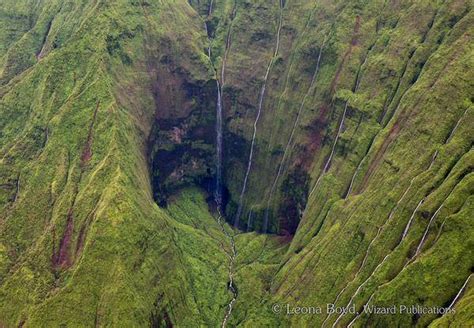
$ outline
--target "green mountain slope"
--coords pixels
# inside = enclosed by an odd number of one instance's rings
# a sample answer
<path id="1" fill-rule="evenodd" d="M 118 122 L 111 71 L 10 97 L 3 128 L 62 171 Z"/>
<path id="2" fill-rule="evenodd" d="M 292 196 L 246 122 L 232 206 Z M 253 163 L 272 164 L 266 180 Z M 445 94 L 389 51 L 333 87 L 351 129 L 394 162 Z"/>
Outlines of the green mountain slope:
<path id="1" fill-rule="evenodd" d="M 473 41 L 474 17 L 470 1 L 263 1 L 231 0 L 197 1 L 3 0 L 0 11 L 0 327 L 172 326 L 315 327 L 470 326 L 474 324 L 473 292 L 474 244 L 474 166 Z M 212 200 L 216 175 L 216 129 L 219 97 L 222 105 L 223 153 L 222 177 L 224 205 L 221 216 Z M 361 311 L 364 305 L 390 306 L 396 304 L 454 308 L 456 313 L 373 315 Z M 325 307 L 328 303 L 356 308 L 361 314 L 286 315 L 284 306 Z M 285 311 L 275 311 L 274 303 Z"/>

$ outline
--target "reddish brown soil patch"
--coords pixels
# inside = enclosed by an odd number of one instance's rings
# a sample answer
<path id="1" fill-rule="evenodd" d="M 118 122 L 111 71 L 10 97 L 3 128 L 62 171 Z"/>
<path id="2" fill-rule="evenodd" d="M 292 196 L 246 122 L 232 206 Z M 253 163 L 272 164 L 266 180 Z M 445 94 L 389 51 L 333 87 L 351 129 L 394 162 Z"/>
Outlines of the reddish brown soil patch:
<path id="1" fill-rule="evenodd" d="M 325 104 L 319 109 L 319 115 L 313 120 L 309 126 L 309 131 L 306 143 L 302 146 L 303 148 L 300 154 L 301 154 L 299 158 L 297 158 L 295 164 L 300 165 L 304 170 L 308 171 L 310 168 L 314 158 L 314 154 L 321 148 L 323 139 L 323 132 L 327 124 L 327 115 L 330 108 Z"/>
<path id="2" fill-rule="evenodd" d="M 67 221 L 65 230 L 60 242 L 59 249 L 53 256 L 53 267 L 68 267 L 71 263 L 69 255 L 69 248 L 72 237 L 73 229 L 74 226 L 73 213 L 72 209 L 69 209 L 67 217 Z"/>
<path id="3" fill-rule="evenodd" d="M 76 202 L 76 198 L 79 191 L 77 186 L 81 183 L 84 167 L 92 157 L 92 151 L 93 129 L 95 124 L 100 103 L 98 100 L 93 113 L 93 117 L 88 130 L 88 136 L 81 155 L 81 164 L 78 185 L 75 186 L 74 195 L 72 202 L 67 214 L 67 218 L 66 227 L 60 242 L 59 248 L 57 252 L 53 249 L 52 263 L 55 268 L 59 267 L 66 268 L 71 265 L 70 251 L 70 247 L 74 226 L 74 219 L 73 210 Z M 55 232 L 53 229 L 53 243 L 55 238 Z"/>

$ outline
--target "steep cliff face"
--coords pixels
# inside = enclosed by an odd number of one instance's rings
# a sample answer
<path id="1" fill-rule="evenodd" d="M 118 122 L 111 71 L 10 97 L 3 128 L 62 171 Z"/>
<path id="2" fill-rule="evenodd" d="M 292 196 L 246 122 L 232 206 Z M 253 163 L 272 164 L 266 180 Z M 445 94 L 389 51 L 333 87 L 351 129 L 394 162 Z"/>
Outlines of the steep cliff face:
<path id="1" fill-rule="evenodd" d="M 473 92 L 472 4 L 468 1 L 267 1 L 50 1 L 6 0 L 0 6 L 0 325 L 7 326 L 245 326 L 469 326 L 473 323 L 472 280 L 474 257 Z M 455 307 L 456 314 L 400 314 L 386 316 L 366 314 L 291 316 L 272 310 L 273 303 L 326 308 L 327 303 L 362 309 L 364 305 L 390 306 L 394 304 Z"/>

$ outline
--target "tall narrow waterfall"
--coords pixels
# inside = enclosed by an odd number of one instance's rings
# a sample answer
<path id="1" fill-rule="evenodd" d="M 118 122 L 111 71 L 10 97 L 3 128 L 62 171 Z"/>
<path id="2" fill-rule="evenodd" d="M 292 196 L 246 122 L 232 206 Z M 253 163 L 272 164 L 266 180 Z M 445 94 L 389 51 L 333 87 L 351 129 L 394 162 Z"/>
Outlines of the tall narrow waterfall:
<path id="1" fill-rule="evenodd" d="M 222 120 L 222 93 L 221 86 L 218 80 L 216 81 L 217 89 L 217 99 L 216 122 L 216 179 L 214 195 L 215 200 L 218 206 L 221 206 L 222 202 L 222 165 L 223 143 Z"/>
<path id="2" fill-rule="evenodd" d="M 267 200 L 267 205 L 265 210 L 264 219 L 263 232 L 267 232 L 268 226 L 269 214 L 269 210 L 273 197 L 274 192 L 282 172 L 285 160 L 289 152 L 290 147 L 293 141 L 293 138 L 306 102 L 306 100 L 312 90 L 314 91 L 313 87 L 315 83 L 319 70 L 321 57 L 325 42 L 324 41 L 321 47 L 320 46 L 316 67 L 314 72 L 312 78 L 310 85 L 307 90 L 304 96 L 298 111 L 287 143 L 281 160 L 279 164 L 277 173 L 271 186 L 270 192 L 269 196 Z"/>
<path id="3" fill-rule="evenodd" d="M 257 127 L 262 110 L 262 107 L 266 89 L 266 85 L 271 69 L 276 58 L 278 54 L 280 43 L 280 35 L 282 26 L 283 10 L 284 4 L 283 0 L 280 0 L 279 5 L 280 8 L 279 19 L 276 37 L 276 42 L 274 50 L 273 55 L 267 67 L 266 72 L 264 76 L 262 87 L 259 94 L 259 100 L 257 114 L 253 126 L 253 132 L 250 150 L 247 167 L 239 199 L 238 208 L 236 216 L 234 222 L 234 226 L 238 227 L 243 208 L 243 201 L 247 186 L 248 180 L 252 166 L 253 157 L 257 131 Z"/>

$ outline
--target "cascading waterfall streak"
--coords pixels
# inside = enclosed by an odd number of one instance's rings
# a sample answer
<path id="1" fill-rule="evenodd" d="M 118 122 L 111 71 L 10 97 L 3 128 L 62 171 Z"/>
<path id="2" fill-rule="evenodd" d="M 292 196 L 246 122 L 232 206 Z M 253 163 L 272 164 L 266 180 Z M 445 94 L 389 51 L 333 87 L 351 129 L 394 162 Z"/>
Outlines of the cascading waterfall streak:
<path id="1" fill-rule="evenodd" d="M 222 91 L 225 82 L 225 70 L 226 62 L 230 46 L 230 36 L 232 24 L 229 27 L 226 37 L 224 57 L 222 63 L 220 79 L 216 78 L 217 97 L 216 112 L 216 173 L 214 197 L 218 207 L 222 206 L 222 174 L 223 152 L 223 114 Z M 235 18 L 236 8 L 236 4 L 234 1 L 234 6 L 232 10 L 231 19 Z M 208 18 L 212 13 L 212 9 L 213 1 L 211 0 L 209 7 Z M 211 42 L 209 42 L 208 53 L 209 59 L 211 59 Z M 208 32 L 206 23 L 206 34 Z"/>
<path id="2" fill-rule="evenodd" d="M 229 234 L 225 228 L 222 218 L 221 210 L 222 204 L 222 182 L 221 184 L 222 174 L 223 137 L 222 128 L 222 89 L 224 82 L 225 61 L 230 43 L 230 27 L 229 29 L 226 42 L 226 52 L 221 71 L 221 83 L 217 77 L 216 79 L 217 95 L 216 128 L 216 184 L 214 194 L 214 200 L 217 206 L 217 221 L 220 228 L 225 237 L 230 241 L 231 248 L 231 252 L 229 253 L 224 249 L 229 259 L 228 268 L 228 289 L 232 292 L 232 297 L 227 305 L 225 314 L 220 328 L 225 328 L 230 317 L 235 303 L 237 299 L 237 291 L 234 285 L 234 266 L 237 252 L 233 235 Z M 205 24 L 206 33 L 209 39 L 208 56 L 212 65 L 211 54 L 211 41 L 208 34 L 207 24 Z M 212 9 L 213 1 L 211 0 L 209 7 L 208 18 L 212 13 Z M 234 16 L 236 8 L 235 5 L 231 16 Z"/>
<path id="3" fill-rule="evenodd" d="M 234 278 L 234 273 L 235 275 L 234 269 L 237 252 L 233 235 L 229 234 L 225 228 L 220 210 L 218 208 L 218 214 L 217 221 L 219 225 L 221 230 L 230 242 L 231 248 L 231 252 L 230 254 L 226 252 L 229 258 L 228 269 L 228 278 L 229 280 L 228 285 L 228 289 L 232 292 L 232 297 L 227 305 L 226 310 L 221 326 L 221 328 L 225 328 L 232 312 L 235 303 L 237 299 L 237 290 L 235 289 Z"/>
<path id="4" fill-rule="evenodd" d="M 321 55 L 324 46 L 324 42 L 319 51 L 316 68 L 313 74 L 311 82 L 309 87 L 303 98 L 302 102 L 300 106 L 290 134 L 290 136 L 286 145 L 283 156 L 279 164 L 277 174 L 273 182 L 267 202 L 264 219 L 264 224 L 263 231 L 266 232 L 268 225 L 268 221 L 269 209 L 271 202 L 273 198 L 274 191 L 281 175 L 285 160 L 289 150 L 290 146 L 293 141 L 294 134 L 298 125 L 300 117 L 304 107 L 306 100 L 310 93 L 313 88 L 317 75 L 319 71 Z"/>
<path id="5" fill-rule="evenodd" d="M 405 228 L 402 236 L 402 240 L 406 237 L 410 228 L 416 212 L 418 209 L 423 203 L 425 199 L 424 197 L 418 204 L 415 209 L 410 218 Z"/>
<path id="6" fill-rule="evenodd" d="M 337 143 L 343 128 L 347 111 L 349 101 L 347 100 L 345 103 L 343 112 L 334 143 L 333 143 L 330 154 L 324 166 L 324 167 L 315 184 L 311 190 L 308 199 L 314 192 L 317 188 L 320 182 L 324 175 L 327 171 L 331 163 L 335 150 Z M 361 65 L 358 73 L 356 78 L 356 82 L 352 92 L 356 93 L 359 87 L 361 79 L 361 71 L 365 64 L 368 58 L 370 51 L 370 47 Z"/>
<path id="7" fill-rule="evenodd" d="M 366 253 L 362 262 L 360 266 L 353 279 L 348 283 L 346 285 L 338 294 L 335 300 L 331 303 L 336 304 L 340 297 L 349 286 L 353 282 L 356 280 L 363 268 L 367 260 L 370 253 L 371 248 L 373 244 L 377 239 L 380 235 L 380 234 L 386 227 L 393 217 L 396 211 L 410 190 L 416 177 L 415 175 L 411 180 L 409 185 L 395 205 L 390 212 L 387 218 L 382 226 L 378 230 L 376 236 L 372 239 L 367 248 Z M 385 261 L 388 258 L 389 254 L 387 254 L 379 265 L 374 269 L 372 273 L 359 287 L 362 287 L 369 279 L 378 269 Z M 331 316 L 332 315 L 327 315 L 322 325 L 323 328 Z M 399 245 L 398 243 L 394 249 Z M 352 297 L 351 300 L 352 303 Z"/>
<path id="8" fill-rule="evenodd" d="M 428 233 L 432 223 L 435 219 L 442 208 L 444 204 L 441 204 L 439 207 L 432 216 L 427 226 L 418 246 L 417 247 L 414 257 L 416 257 L 420 252 L 424 244 L 424 242 Z"/>
<path id="9" fill-rule="evenodd" d="M 450 142 L 459 125 L 463 118 L 466 114 L 469 108 L 469 106 L 463 113 L 451 131 L 445 143 L 446 144 Z"/>
<path id="10" fill-rule="evenodd" d="M 360 169 L 365 158 L 365 155 L 361 160 L 356 168 L 352 177 L 350 183 L 348 190 L 346 194 L 345 199 L 349 196 L 352 191 L 353 185 L 358 172 L 359 172 Z M 370 147 L 369 148 L 370 150 Z"/>
<path id="11" fill-rule="evenodd" d="M 388 253 L 384 258 L 381 263 L 380 262 L 377 266 L 365 281 L 359 286 L 355 292 L 351 297 L 347 305 L 348 308 L 352 303 L 355 298 L 363 287 L 384 263 L 388 259 L 395 249 L 399 247 L 405 238 L 408 233 L 412 221 L 418 209 L 424 201 L 426 197 L 424 197 L 418 204 L 412 213 L 408 222 L 404 230 L 401 238 L 397 245 L 392 249 L 392 252 Z M 341 313 L 334 323 L 332 327 L 334 328 L 343 316 L 345 314 Z"/>
<path id="12" fill-rule="evenodd" d="M 454 306 L 461 295 L 465 289 L 468 283 L 472 276 L 472 273 L 471 273 L 466 280 L 457 294 L 451 303 L 448 307 L 448 309 L 450 309 Z"/>
<path id="13" fill-rule="evenodd" d="M 311 196 L 317 188 L 320 182 L 324 175 L 327 171 L 331 162 L 335 149 L 338 140 L 344 124 L 346 113 L 347 113 L 348 101 L 346 101 L 341 119 L 336 136 L 336 137 L 332 146 L 330 154 L 326 162 L 325 163 L 324 167 L 315 184 L 311 190 L 308 198 L 312 197 Z"/>
<path id="14" fill-rule="evenodd" d="M 405 266 L 406 266 L 414 259 L 419 255 L 421 251 L 432 224 L 436 219 L 439 213 L 444 206 L 444 204 L 454 191 L 457 185 L 455 185 L 451 190 L 444 200 L 431 217 L 429 222 L 420 241 L 418 245 L 415 253 L 410 260 Z M 434 160 L 434 156 L 433 158 L 430 167 L 432 166 Z M 440 231 L 441 233 L 441 229 L 440 227 Z M 436 153 L 434 154 L 437 154 L 437 150 Z M 444 220 L 443 223 L 444 225 Z"/>
<path id="15" fill-rule="evenodd" d="M 217 205 L 220 206 L 222 205 L 222 181 L 221 183 L 222 175 L 222 166 L 223 150 L 223 146 L 222 115 L 222 88 L 218 80 L 216 80 L 217 88 L 217 100 L 216 123 L 216 175 L 215 198 Z"/>
<path id="16" fill-rule="evenodd" d="M 241 214 L 242 214 L 243 200 L 246 191 L 248 180 L 249 175 L 251 171 L 256 137 L 257 131 L 257 127 L 261 114 L 264 97 L 266 88 L 266 84 L 268 79 L 269 74 L 279 50 L 280 36 L 282 24 L 283 4 L 283 0 L 280 0 L 279 4 L 280 8 L 279 20 L 276 38 L 276 43 L 274 52 L 272 57 L 267 67 L 266 72 L 264 76 L 263 83 L 259 96 L 259 100 L 257 114 L 256 118 L 253 125 L 253 132 L 250 150 L 247 167 L 241 191 L 239 198 L 238 208 L 236 216 L 234 222 L 234 226 L 238 227 Z"/>
<path id="17" fill-rule="evenodd" d="M 468 276 L 468 277 L 457 294 L 456 295 L 456 296 L 450 304 L 447 309 L 451 309 L 453 307 L 464 290 L 472 275 L 472 274 Z M 363 305 L 363 309 L 364 309 L 368 306 L 376 292 L 379 288 L 389 283 L 386 283 L 376 288 L 376 290 L 372 293 L 367 302 Z M 348 325 L 347 328 L 351 328 L 353 325 L 360 317 L 364 312 L 362 311 L 363 312 L 358 312 L 356 316 L 353 319 Z M 445 314 L 450 312 L 446 311 Z"/>
<path id="18" fill-rule="evenodd" d="M 216 112 L 216 174 L 214 194 L 214 198 L 217 205 L 219 208 L 222 204 L 221 180 L 222 172 L 222 107 L 221 90 L 221 86 L 218 79 L 216 78 L 217 97 Z M 206 34 L 209 44 L 208 43 L 207 54 L 209 59 L 214 70 L 215 71 L 214 65 L 212 64 L 211 51 L 211 45 L 212 41 L 210 37 L 206 21 L 204 25 Z M 209 6 L 208 15 L 208 19 L 212 14 L 213 0 L 211 0 Z"/>
<path id="19" fill-rule="evenodd" d="M 249 232 L 251 228 L 252 218 L 253 211 L 251 210 L 250 210 L 248 215 L 247 226 L 247 232 Z"/>
<path id="20" fill-rule="evenodd" d="M 210 61 L 211 61 L 211 40 L 209 36 L 209 32 L 208 29 L 207 24 L 205 21 L 204 26 L 206 34 L 206 35 L 208 38 L 209 43 L 207 49 L 207 55 Z M 212 65 L 212 62 L 211 63 Z"/>
<path id="21" fill-rule="evenodd" d="M 230 52 L 231 38 L 231 32 L 233 19 L 235 18 L 237 6 L 236 8 L 236 3 L 234 0 L 234 3 L 231 15 L 231 20 L 230 25 L 227 32 L 225 46 L 224 55 L 222 63 L 221 74 L 221 79 L 220 84 L 221 82 L 221 89 L 224 85 L 225 81 L 225 71 L 229 50 Z"/>
<path id="22" fill-rule="evenodd" d="M 285 80 L 284 84 L 283 91 L 280 95 L 278 102 L 277 108 L 280 108 L 280 106 L 282 99 L 286 94 L 290 76 L 294 62 L 293 57 L 290 61 Z M 304 27 L 301 36 L 301 38 L 305 35 L 308 29 L 308 27 L 313 17 L 316 6 L 311 10 L 311 11 Z M 268 149 L 270 152 L 271 146 L 271 142 L 269 142 L 268 145 Z M 323 43 L 324 44 L 326 40 L 326 37 Z M 273 131 L 272 129 L 272 133 L 273 135 Z M 269 138 L 272 139 L 272 137 Z"/>
<path id="23" fill-rule="evenodd" d="M 210 0 L 208 11 L 208 15 L 209 17 L 212 13 L 213 5 L 213 0 Z"/>
<path id="24" fill-rule="evenodd" d="M 376 134 L 372 139 L 367 149 L 365 154 L 360 161 L 357 167 L 352 176 L 351 181 L 344 197 L 344 199 L 347 199 L 351 193 L 353 189 L 355 180 L 357 176 L 357 175 L 361 168 L 364 161 L 367 157 L 374 142 L 376 138 Z"/>
<path id="25" fill-rule="evenodd" d="M 435 220 L 443 207 L 445 202 L 453 192 L 455 188 L 455 186 L 446 197 L 442 204 L 437 209 L 432 216 L 417 247 L 415 254 L 406 262 L 400 272 L 404 270 L 420 253 L 427 235 L 432 224 Z M 404 230 L 400 241 L 392 250 L 396 249 L 402 242 L 407 235 L 415 214 L 421 205 L 423 204 L 427 197 L 427 195 L 418 203 L 409 220 Z M 392 253 L 388 253 L 381 263 L 376 267 L 372 273 L 359 287 L 361 287 L 366 284 L 368 280 L 372 277 L 379 268 Z M 410 189 L 416 177 L 416 175 L 411 181 L 409 186 L 397 204 L 394 209 L 399 205 Z M 334 303 L 335 304 L 339 298 L 339 297 L 348 286 L 349 284 L 353 282 L 360 272 L 363 265 L 361 265 L 353 280 L 340 292 Z M 371 300 L 376 291 L 391 281 L 389 281 L 377 287 L 370 297 L 365 306 L 367 306 Z M 437 156 L 438 152 L 437 150 L 432 157 L 429 167 L 431 168 Z M 351 327 L 354 322 L 360 317 L 359 313 L 350 323 L 347 327 Z M 446 219 L 443 222 L 437 235 L 434 242 L 438 239 Z M 349 306 L 359 291 L 359 288 L 351 299 L 348 305 Z M 392 210 L 389 217 L 391 218 L 395 210 Z M 330 316 L 329 315 L 323 323 L 323 325 L 327 321 Z M 377 234 L 375 238 L 379 237 L 377 232 Z M 389 221 L 388 219 L 384 226 Z M 365 257 L 363 263 L 365 262 Z M 338 320 L 334 323 L 336 324 Z"/>
<path id="26" fill-rule="evenodd" d="M 216 154 L 217 158 L 216 165 L 216 179 L 215 194 L 216 202 L 218 202 L 219 206 L 222 205 L 222 173 L 223 151 L 223 112 L 222 95 L 222 91 L 225 81 L 225 69 L 228 55 L 230 48 L 232 21 L 235 16 L 236 10 L 236 4 L 234 1 L 234 6 L 232 10 L 231 17 L 231 23 L 228 30 L 226 37 L 224 56 L 222 63 L 220 78 L 221 78 L 221 81 L 216 81 L 217 85 L 218 97 L 217 102 L 216 125 Z"/>
<path id="27" fill-rule="evenodd" d="M 357 314 L 352 321 L 348 324 L 347 328 L 350 328 L 361 315 L 362 314 L 365 312 L 363 311 L 358 313 Z M 372 294 L 369 299 L 365 304 L 363 307 L 364 310 L 367 306 L 368 306 L 372 299 L 374 295 L 375 294 Z"/>

